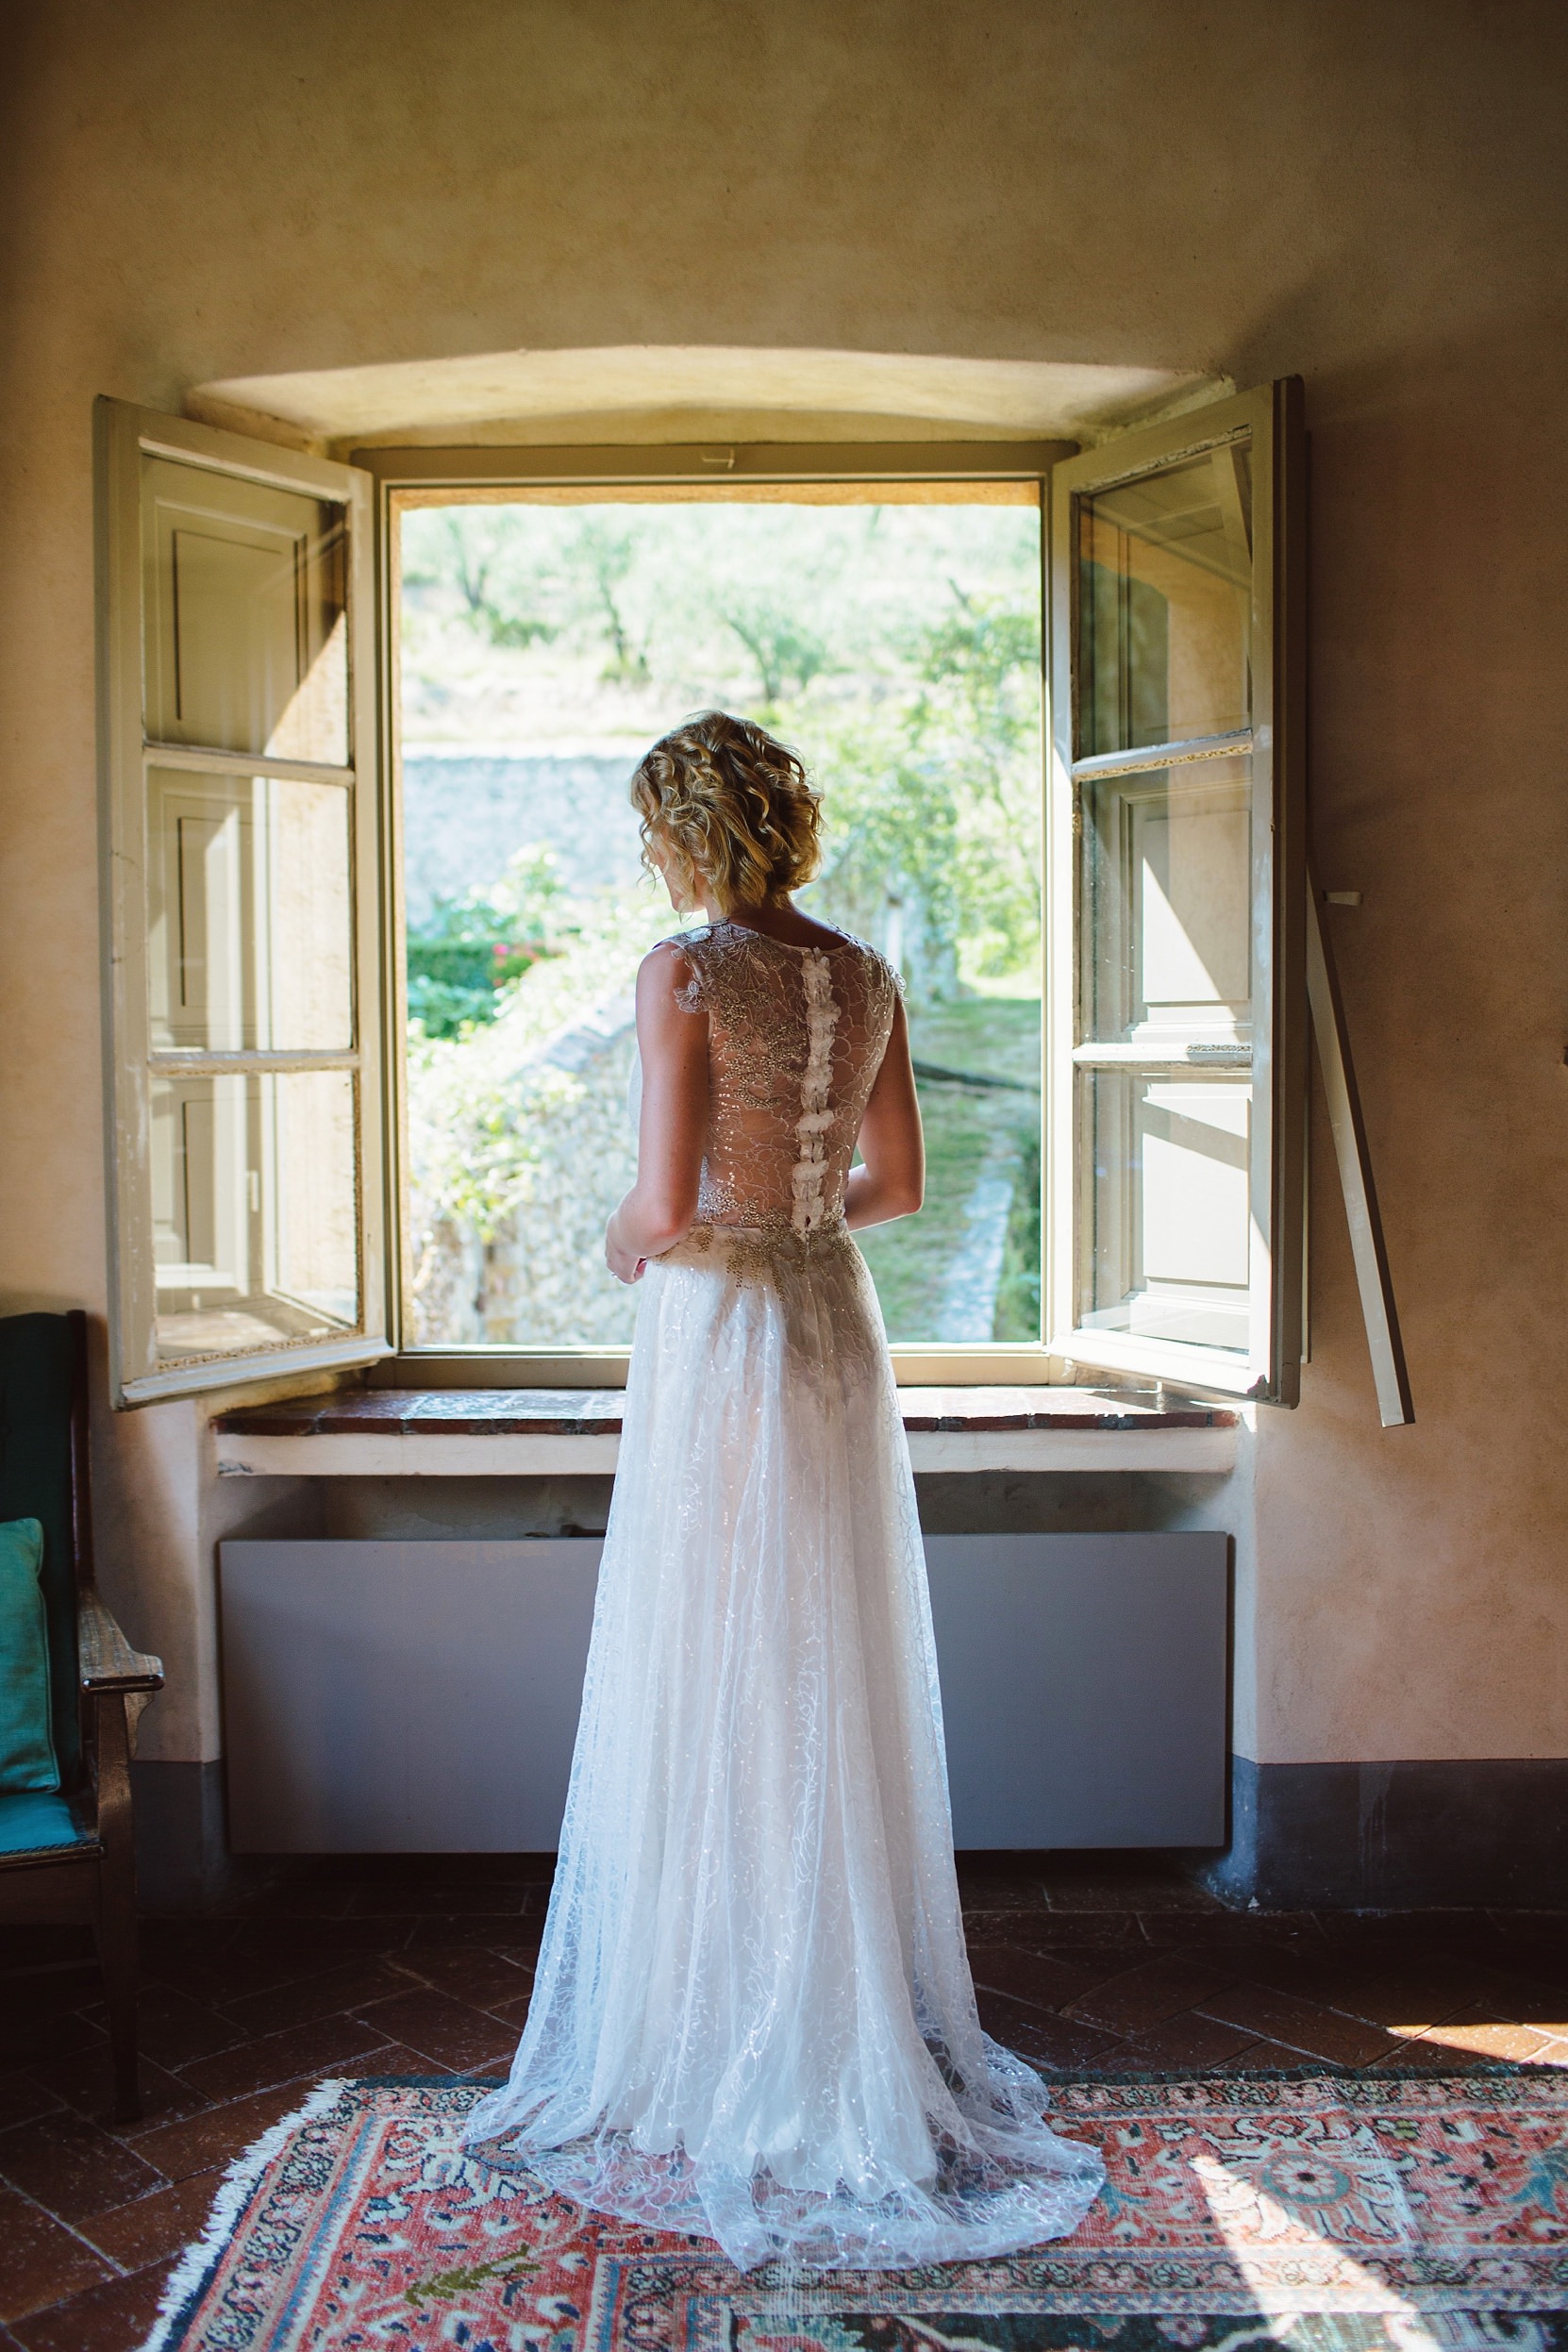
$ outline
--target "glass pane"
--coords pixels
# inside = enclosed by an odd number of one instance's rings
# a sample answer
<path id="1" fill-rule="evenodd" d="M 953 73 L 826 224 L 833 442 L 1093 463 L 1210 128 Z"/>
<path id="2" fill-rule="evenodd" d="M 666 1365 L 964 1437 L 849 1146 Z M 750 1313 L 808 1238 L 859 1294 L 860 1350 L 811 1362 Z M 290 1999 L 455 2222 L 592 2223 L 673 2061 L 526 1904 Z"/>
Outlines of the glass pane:
<path id="1" fill-rule="evenodd" d="M 352 1046 L 352 920 L 349 800 L 346 787 L 291 779 L 225 776 L 153 769 L 148 779 L 149 981 L 153 1049 L 336 1051 Z"/>
<path id="2" fill-rule="evenodd" d="M 1080 1073 L 1078 1084 L 1088 1093 L 1078 1132 L 1088 1140 L 1085 1292 L 1080 1322 L 1090 1327 L 1244 1354 L 1248 1346 L 1250 1081 L 1245 1078 L 1116 1069 Z"/>
<path id="3" fill-rule="evenodd" d="M 1082 1035 L 1096 1042 L 1244 1042 L 1250 1037 L 1251 762 L 1242 756 L 1080 782 L 1080 907 Z"/>
<path id="4" fill-rule="evenodd" d="M 586 1346 L 628 1343 L 638 1303 L 603 1268 L 603 1226 L 636 1168 L 626 1097 L 634 1047 L 632 984 L 642 953 L 679 926 L 663 893 L 642 877 L 628 774 L 652 739 L 707 702 L 752 715 L 800 749 L 824 793 L 825 865 L 801 905 L 881 948 L 903 972 L 927 1145 L 927 1203 L 921 1215 L 859 1236 L 894 1341 L 1026 1343 L 1040 1339 L 1041 540 L 1039 504 L 898 503 L 807 485 L 801 499 L 427 506 L 402 514 L 401 711 L 409 993 L 409 1325 L 419 1343 Z"/>
<path id="5" fill-rule="evenodd" d="M 1250 725 L 1251 488 L 1248 445 L 1243 440 L 1077 502 L 1077 571 L 1076 756 L 1087 757 L 1226 732 Z"/>
<path id="6" fill-rule="evenodd" d="M 349 759 L 344 517 L 341 506 L 161 459 L 147 459 L 143 470 L 143 559 L 146 566 L 145 727 L 150 740 L 343 765 Z"/>
<path id="7" fill-rule="evenodd" d="M 326 1339 L 359 1327 L 355 1083 L 351 1072 L 314 1072 L 154 1077 L 152 1086 L 153 1173 L 158 1351 L 164 1361 Z"/>

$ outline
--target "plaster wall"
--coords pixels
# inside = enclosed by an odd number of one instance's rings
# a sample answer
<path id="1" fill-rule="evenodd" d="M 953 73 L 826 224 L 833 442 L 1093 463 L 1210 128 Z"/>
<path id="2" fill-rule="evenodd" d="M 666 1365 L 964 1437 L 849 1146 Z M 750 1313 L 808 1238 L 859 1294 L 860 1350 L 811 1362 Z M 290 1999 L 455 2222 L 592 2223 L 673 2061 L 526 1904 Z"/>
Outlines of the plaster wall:
<path id="1" fill-rule="evenodd" d="M 1088 11 L 1062 0 L 275 0 L 262 10 L 222 0 L 79 0 L 8 12 L 6 464 L 0 476 L 0 1307 L 104 1306 L 105 1265 L 98 990 L 90 404 L 97 392 L 175 410 L 198 383 L 515 350 L 703 344 L 1100 363 L 1256 380 L 1302 373 L 1312 433 L 1314 829 L 1323 880 L 1365 895 L 1334 920 L 1421 1419 L 1412 1431 L 1379 1431 L 1320 1108 L 1312 1186 L 1313 1351 L 1297 1413 L 1260 1413 L 1253 1455 L 1223 1507 L 1239 1534 L 1238 1743 L 1261 1761 L 1568 1756 L 1567 1461 L 1560 1413 L 1567 1115 L 1560 611 L 1568 17 L 1554 0 L 1100 0 Z M 147 1754 L 205 1758 L 217 1743 L 209 1552 L 223 1516 L 199 1408 L 180 1402 L 100 1423 L 105 1571 L 133 1637 L 170 1658 L 171 1692 L 146 1720 Z"/>

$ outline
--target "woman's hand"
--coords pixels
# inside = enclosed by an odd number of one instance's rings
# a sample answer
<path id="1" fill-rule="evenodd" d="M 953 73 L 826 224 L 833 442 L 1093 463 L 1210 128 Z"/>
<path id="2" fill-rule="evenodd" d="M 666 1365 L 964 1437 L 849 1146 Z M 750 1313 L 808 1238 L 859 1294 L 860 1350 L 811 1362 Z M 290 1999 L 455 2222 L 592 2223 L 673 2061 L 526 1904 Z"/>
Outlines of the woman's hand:
<path id="1" fill-rule="evenodd" d="M 616 1279 L 626 1285 L 632 1285 L 642 1276 L 647 1259 L 622 1239 L 618 1230 L 621 1213 L 619 1208 L 607 1226 L 605 1251 L 607 1266 Z"/>

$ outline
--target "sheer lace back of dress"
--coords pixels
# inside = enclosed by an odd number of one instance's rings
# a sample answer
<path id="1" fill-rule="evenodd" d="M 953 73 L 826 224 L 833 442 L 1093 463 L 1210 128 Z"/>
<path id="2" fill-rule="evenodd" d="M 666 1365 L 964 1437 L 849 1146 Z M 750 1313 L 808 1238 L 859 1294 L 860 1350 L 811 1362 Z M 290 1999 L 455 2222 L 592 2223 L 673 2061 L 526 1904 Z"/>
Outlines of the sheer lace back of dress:
<path id="1" fill-rule="evenodd" d="M 698 1223 L 789 1227 L 801 1237 L 839 1226 L 858 1132 L 890 1035 L 898 983 L 886 960 L 859 941 L 846 939 L 835 948 L 798 947 L 733 923 L 720 922 L 671 943 L 691 970 L 678 997 L 688 1010 L 707 1013 L 709 1033 L 710 1124 L 697 1209 Z"/>

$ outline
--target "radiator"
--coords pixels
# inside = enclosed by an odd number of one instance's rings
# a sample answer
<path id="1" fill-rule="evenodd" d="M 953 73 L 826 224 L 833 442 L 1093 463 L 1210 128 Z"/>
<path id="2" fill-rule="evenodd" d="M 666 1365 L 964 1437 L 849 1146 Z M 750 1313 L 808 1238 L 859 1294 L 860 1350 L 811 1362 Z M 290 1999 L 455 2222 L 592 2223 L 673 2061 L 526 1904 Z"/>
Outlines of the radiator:
<path id="1" fill-rule="evenodd" d="M 601 1548 L 596 1538 L 499 1541 L 230 1541 L 219 1546 L 230 1845 L 240 1853 L 550 1851 L 558 1844 Z M 1187 1531 L 1079 1535 L 933 1535 L 926 1542 L 957 1844 L 970 1849 L 1213 1845 L 1224 1843 L 1227 1747 L 1227 1538 Z"/>

